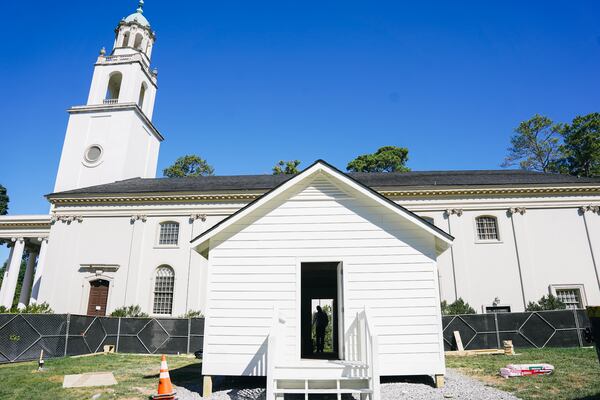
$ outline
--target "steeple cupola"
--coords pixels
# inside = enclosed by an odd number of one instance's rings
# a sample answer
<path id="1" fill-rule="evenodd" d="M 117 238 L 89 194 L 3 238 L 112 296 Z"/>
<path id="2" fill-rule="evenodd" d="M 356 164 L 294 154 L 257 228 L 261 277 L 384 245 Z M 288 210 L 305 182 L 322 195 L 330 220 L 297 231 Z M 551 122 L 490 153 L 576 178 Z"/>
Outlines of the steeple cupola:
<path id="1" fill-rule="evenodd" d="M 115 30 L 115 40 L 112 54 L 120 55 L 121 54 L 129 54 L 133 51 L 138 52 L 145 55 L 150 60 L 153 45 L 156 38 L 155 33 L 151 30 L 150 23 L 143 14 L 143 9 L 144 1 L 140 0 L 136 11 L 128 16 L 122 19 Z"/>

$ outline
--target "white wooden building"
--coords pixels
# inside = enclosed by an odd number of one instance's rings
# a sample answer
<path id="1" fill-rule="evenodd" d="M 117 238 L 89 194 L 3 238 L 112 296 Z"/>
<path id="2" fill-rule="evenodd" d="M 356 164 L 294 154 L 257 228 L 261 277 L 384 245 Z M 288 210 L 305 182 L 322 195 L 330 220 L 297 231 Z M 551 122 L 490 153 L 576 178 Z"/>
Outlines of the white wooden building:
<path id="1" fill-rule="evenodd" d="M 307 367 L 320 373 L 324 363 L 333 378 L 374 373 L 365 367 L 371 347 L 378 344 L 376 374 L 443 374 L 438 300 L 452 302 L 461 297 L 479 312 L 524 311 L 526 304 L 552 292 L 573 308 L 600 303 L 600 179 L 510 170 L 492 171 L 422 171 L 402 173 L 345 174 L 320 161 L 297 176 L 252 175 L 175 178 L 155 178 L 159 148 L 164 138 L 152 122 L 158 77 L 150 62 L 156 35 L 140 8 L 118 23 L 112 52 L 98 55 L 86 105 L 71 107 L 54 193 L 47 196 L 51 206 L 49 215 L 0 216 L 0 240 L 12 248 L 0 291 L 0 305 L 9 306 L 16 300 L 21 308 L 31 302 L 48 302 L 56 312 L 106 315 L 118 307 L 136 305 L 153 316 L 179 316 L 193 310 L 207 314 L 205 369 L 211 374 L 267 374 L 269 366 L 279 366 L 270 377 L 295 376 L 300 360 L 309 353 L 302 339 L 310 325 L 310 306 L 303 294 L 310 293 L 334 306 L 334 361 L 304 360 Z M 22 260 L 29 253 L 22 292 L 15 293 Z M 273 364 L 266 361 L 270 345 L 282 348 Z M 271 390 L 276 391 L 275 379 L 270 379 Z M 343 383 L 364 386 L 365 381 Z"/>
<path id="2" fill-rule="evenodd" d="M 364 395 L 378 389 L 378 375 L 444 375 L 444 354 L 436 258 L 452 244 L 451 236 L 322 161 L 318 161 L 301 173 L 280 185 L 195 238 L 191 245 L 208 260 L 207 295 L 203 371 L 204 375 L 267 375 L 269 390 L 273 393 L 302 391 L 307 386 L 330 384 L 329 390 L 362 390 Z M 311 360 L 310 329 L 313 299 L 333 299 L 333 337 L 336 342 L 328 360 Z"/>

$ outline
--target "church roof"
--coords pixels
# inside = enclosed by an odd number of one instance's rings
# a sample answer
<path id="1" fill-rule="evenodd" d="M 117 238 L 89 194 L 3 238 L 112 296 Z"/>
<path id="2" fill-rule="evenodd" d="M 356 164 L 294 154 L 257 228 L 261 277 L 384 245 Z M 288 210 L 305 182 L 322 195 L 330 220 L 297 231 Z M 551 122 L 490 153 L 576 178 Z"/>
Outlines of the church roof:
<path id="1" fill-rule="evenodd" d="M 350 176 L 362 184 L 376 189 L 393 188 L 404 188 L 483 187 L 506 186 L 563 186 L 576 185 L 593 186 L 600 185 L 600 178 L 584 178 L 567 175 L 518 170 L 461 170 L 459 171 L 417 171 L 394 173 L 349 173 Z M 271 190 L 295 175 L 233 175 L 231 176 L 216 176 L 173 178 L 134 178 L 117 182 L 50 194 L 49 198 L 61 195 L 72 195 L 153 193 L 186 192 L 253 191 Z"/>

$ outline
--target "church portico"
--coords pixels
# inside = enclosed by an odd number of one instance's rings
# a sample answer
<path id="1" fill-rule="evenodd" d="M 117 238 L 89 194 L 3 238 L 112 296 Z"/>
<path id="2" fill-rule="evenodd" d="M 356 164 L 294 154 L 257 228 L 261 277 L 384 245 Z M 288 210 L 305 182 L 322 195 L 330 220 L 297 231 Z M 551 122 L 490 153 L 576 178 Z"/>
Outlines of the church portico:
<path id="1" fill-rule="evenodd" d="M 0 241 L 8 245 L 10 251 L 0 290 L 0 305 L 10 309 L 15 298 L 17 285 L 22 266 L 23 260 L 27 260 L 23 282 L 19 296 L 18 307 L 23 308 L 37 300 L 38 289 L 41 283 L 42 269 L 38 266 L 43 266 L 45 259 L 45 254 L 50 228 L 50 216 L 42 215 L 24 215 L 22 216 L 6 216 L 0 217 Z"/>

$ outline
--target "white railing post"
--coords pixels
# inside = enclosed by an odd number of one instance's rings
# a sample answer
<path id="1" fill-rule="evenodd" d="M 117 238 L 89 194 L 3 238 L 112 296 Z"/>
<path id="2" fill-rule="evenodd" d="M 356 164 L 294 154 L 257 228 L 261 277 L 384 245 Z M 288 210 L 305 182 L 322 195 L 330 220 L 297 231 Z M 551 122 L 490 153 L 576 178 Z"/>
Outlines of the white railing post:
<path id="1" fill-rule="evenodd" d="M 367 353 L 365 356 L 365 361 L 367 362 L 371 377 L 372 400 L 380 400 L 379 364 L 379 343 L 372 316 L 368 308 L 365 305 L 363 313 L 363 318 L 366 331 L 365 339 Z"/>

